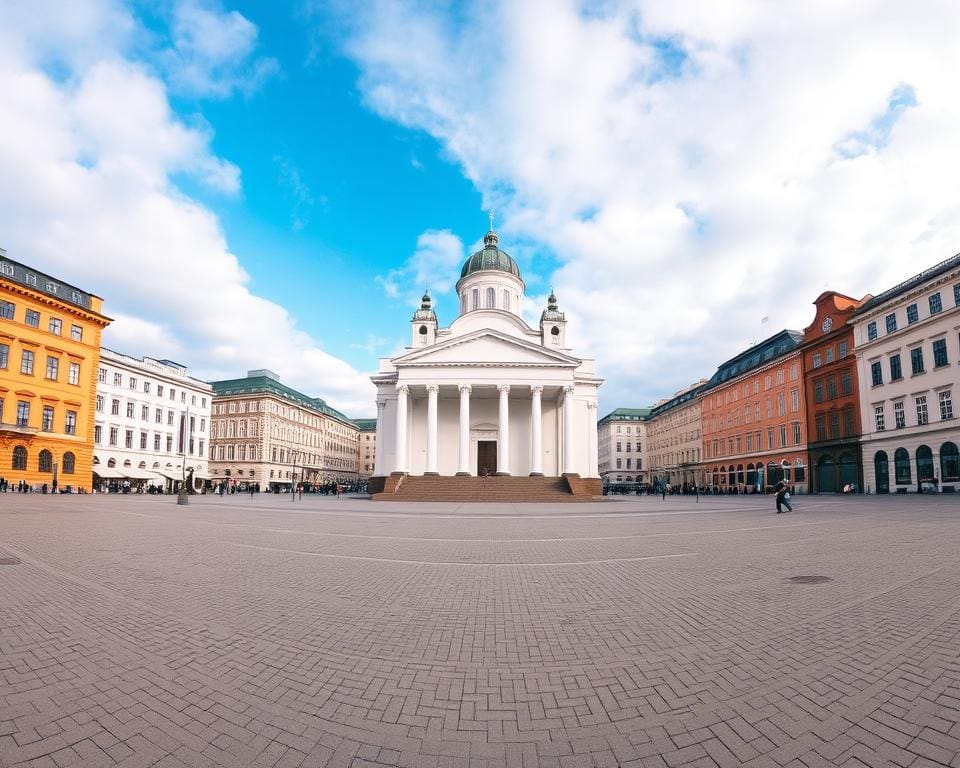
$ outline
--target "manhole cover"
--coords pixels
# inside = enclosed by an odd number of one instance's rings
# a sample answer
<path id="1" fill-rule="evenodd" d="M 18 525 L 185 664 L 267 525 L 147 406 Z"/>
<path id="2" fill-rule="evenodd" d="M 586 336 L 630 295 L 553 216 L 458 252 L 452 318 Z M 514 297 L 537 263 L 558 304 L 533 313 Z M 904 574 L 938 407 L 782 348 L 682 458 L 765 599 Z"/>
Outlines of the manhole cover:
<path id="1" fill-rule="evenodd" d="M 801 584 L 820 584 L 832 581 L 832 579 L 828 577 L 819 575 L 802 575 L 787 578 L 786 580 L 792 583 Z"/>
<path id="2" fill-rule="evenodd" d="M 12 557 L 0 557 L 0 566 L 5 565 L 17 565 L 21 563 L 19 559 Z"/>

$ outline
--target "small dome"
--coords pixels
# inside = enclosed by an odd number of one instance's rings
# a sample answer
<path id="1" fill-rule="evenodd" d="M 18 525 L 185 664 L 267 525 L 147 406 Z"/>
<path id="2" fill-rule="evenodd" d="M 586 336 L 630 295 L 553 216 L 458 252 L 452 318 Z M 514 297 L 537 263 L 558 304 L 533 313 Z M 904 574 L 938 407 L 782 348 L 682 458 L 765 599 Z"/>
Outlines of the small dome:
<path id="1" fill-rule="evenodd" d="M 469 257 L 462 268 L 461 279 L 472 273 L 488 270 L 493 270 L 506 272 L 520 278 L 520 271 L 516 263 L 511 256 L 497 247 L 498 237 L 494 231 L 490 229 L 484 237 L 484 248 L 476 252 Z"/>

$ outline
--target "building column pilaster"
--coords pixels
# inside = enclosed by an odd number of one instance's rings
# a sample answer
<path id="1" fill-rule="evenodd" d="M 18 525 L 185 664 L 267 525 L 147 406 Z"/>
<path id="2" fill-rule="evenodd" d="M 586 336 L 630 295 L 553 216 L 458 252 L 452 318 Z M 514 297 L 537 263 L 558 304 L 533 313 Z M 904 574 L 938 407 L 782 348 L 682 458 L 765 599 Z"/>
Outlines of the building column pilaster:
<path id="1" fill-rule="evenodd" d="M 575 474 L 574 451 L 573 446 L 574 442 L 573 425 L 573 386 L 567 386 L 563 388 L 564 393 L 563 408 L 563 474 Z"/>
<path id="2" fill-rule="evenodd" d="M 585 476 L 590 477 L 598 477 L 599 454 L 597 424 L 597 419 L 596 417 L 598 404 L 594 401 L 587 402 L 589 431 L 588 436 L 588 444 L 589 448 L 588 455 L 590 463 Z"/>
<path id="3" fill-rule="evenodd" d="M 457 475 L 462 476 L 471 476 L 470 467 L 470 405 L 471 385 L 467 384 L 459 384 L 460 400 L 459 443 L 459 461 Z"/>
<path id="4" fill-rule="evenodd" d="M 426 475 L 438 475 L 437 469 L 438 395 L 439 388 L 436 384 L 427 386 L 428 401 L 427 414 L 427 462 Z"/>
<path id="5" fill-rule="evenodd" d="M 383 443 L 382 439 L 383 431 L 383 422 L 386 403 L 385 399 L 379 398 L 376 400 L 377 412 L 377 423 L 375 433 L 374 458 L 374 467 L 373 476 L 383 476 L 383 462 L 381 457 L 383 453 Z"/>
<path id="6" fill-rule="evenodd" d="M 499 424 L 497 454 L 497 475 L 509 475 L 509 397 L 510 385 L 502 384 L 498 386 L 499 392 Z"/>
<path id="7" fill-rule="evenodd" d="M 407 460 L 407 434 L 408 398 L 409 386 L 400 384 L 397 388 L 396 442 L 395 453 L 395 472 L 405 473 L 408 471 Z"/>
<path id="8" fill-rule="evenodd" d="M 542 395 L 543 387 L 539 385 L 532 385 L 531 390 L 531 467 L 530 476 L 543 476 L 542 459 Z"/>

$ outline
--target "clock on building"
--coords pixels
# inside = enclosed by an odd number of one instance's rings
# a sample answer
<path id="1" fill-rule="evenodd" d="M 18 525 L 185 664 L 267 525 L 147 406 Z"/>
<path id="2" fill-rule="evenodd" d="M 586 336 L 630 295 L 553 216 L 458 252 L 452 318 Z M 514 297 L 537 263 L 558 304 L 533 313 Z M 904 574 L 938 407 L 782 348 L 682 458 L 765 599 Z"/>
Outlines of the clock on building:
<path id="1" fill-rule="evenodd" d="M 832 329 L 833 325 L 833 321 L 832 317 L 828 316 L 822 321 L 822 332 L 827 333 Z"/>

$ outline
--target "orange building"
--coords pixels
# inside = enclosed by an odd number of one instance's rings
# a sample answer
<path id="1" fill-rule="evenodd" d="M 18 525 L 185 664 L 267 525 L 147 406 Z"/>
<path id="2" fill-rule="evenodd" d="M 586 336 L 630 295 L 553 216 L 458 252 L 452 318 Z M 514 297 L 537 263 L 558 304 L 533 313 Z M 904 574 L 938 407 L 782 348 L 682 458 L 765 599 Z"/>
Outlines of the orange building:
<path id="1" fill-rule="evenodd" d="M 810 478 L 810 491 L 814 493 L 840 492 L 848 484 L 863 488 L 860 440 L 861 433 L 859 391 L 853 329 L 847 322 L 864 300 L 858 300 L 829 290 L 820 295 L 814 302 L 816 313 L 813 323 L 805 329 L 802 350 L 804 361 L 804 378 L 807 413 Z"/>
<path id="2" fill-rule="evenodd" d="M 807 491 L 807 444 L 800 345 L 803 337 L 798 331 L 784 330 L 723 363 L 708 383 L 702 396 L 701 410 L 705 483 L 725 492 L 756 492 L 770 487 L 784 477 L 797 493 Z"/>
<path id="3" fill-rule="evenodd" d="M 23 482 L 37 489 L 58 487 L 63 490 L 91 490 L 95 400 L 102 331 L 111 321 L 101 313 L 102 299 L 9 259 L 0 249 L 0 475 L 13 487 Z"/>

